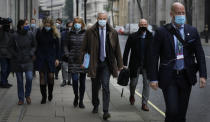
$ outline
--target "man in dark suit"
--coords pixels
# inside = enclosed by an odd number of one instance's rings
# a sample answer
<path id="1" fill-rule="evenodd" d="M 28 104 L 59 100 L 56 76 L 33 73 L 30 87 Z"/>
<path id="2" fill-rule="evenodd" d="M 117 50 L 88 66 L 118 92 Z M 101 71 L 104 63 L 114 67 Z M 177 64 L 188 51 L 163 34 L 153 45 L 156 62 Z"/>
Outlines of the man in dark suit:
<path id="1" fill-rule="evenodd" d="M 149 59 L 148 61 L 149 55 L 149 51 L 150 45 L 152 41 L 153 37 L 152 33 L 148 31 L 147 26 L 148 28 L 148 23 L 146 19 L 141 19 L 139 23 L 139 30 L 136 32 L 132 34 L 130 34 L 126 43 L 126 44 L 123 57 L 124 66 L 127 66 L 129 52 L 131 51 L 129 64 L 130 76 L 130 98 L 129 98 L 131 106 L 132 105 L 134 105 L 135 101 L 135 96 L 134 98 L 135 92 L 135 90 L 138 82 L 139 76 L 139 74 L 142 74 L 143 78 L 143 91 L 142 106 L 142 110 L 147 111 L 149 111 L 149 109 L 147 105 L 147 103 L 149 96 L 149 82 L 147 78 L 148 65 Z"/>
<path id="2" fill-rule="evenodd" d="M 161 88 L 163 93 L 166 106 L 166 115 L 165 122 L 186 122 L 186 114 L 188 106 L 192 85 L 195 85 L 197 79 L 196 74 L 197 70 L 199 70 L 200 82 L 200 86 L 201 88 L 205 87 L 206 83 L 207 74 L 206 69 L 205 55 L 201 44 L 199 35 L 195 27 L 185 24 L 185 9 L 184 5 L 178 2 L 176 2 L 172 5 L 170 14 L 172 19 L 171 23 L 165 26 L 158 29 L 155 34 L 154 39 L 152 46 L 152 55 L 150 73 L 151 73 L 149 77 L 151 81 L 150 84 L 151 87 L 156 90 L 159 86 Z"/>
<path id="3" fill-rule="evenodd" d="M 84 39 L 81 53 L 83 58 L 85 53 L 89 53 L 90 55 L 90 62 L 88 72 L 88 76 L 91 77 L 92 83 L 92 103 L 94 107 L 92 112 L 94 113 L 98 113 L 99 100 L 98 95 L 99 97 L 99 90 L 101 85 L 102 85 L 103 97 L 103 119 L 106 120 L 111 117 L 109 111 L 110 91 L 109 86 L 110 76 L 111 74 L 114 78 L 118 76 L 118 70 L 121 70 L 123 67 L 123 63 L 122 58 L 119 41 L 118 35 L 116 31 L 112 28 L 110 24 L 107 23 L 108 16 L 105 12 L 98 13 L 98 16 L 97 21 L 92 27 L 87 30 Z"/>

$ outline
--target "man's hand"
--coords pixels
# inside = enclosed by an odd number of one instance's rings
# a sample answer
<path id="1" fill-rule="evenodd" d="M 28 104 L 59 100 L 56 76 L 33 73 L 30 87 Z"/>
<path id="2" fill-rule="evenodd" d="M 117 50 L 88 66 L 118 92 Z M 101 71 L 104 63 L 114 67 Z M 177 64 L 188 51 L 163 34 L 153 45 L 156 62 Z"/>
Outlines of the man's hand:
<path id="1" fill-rule="evenodd" d="M 84 65 L 82 63 L 81 68 L 84 69 L 85 69 Z"/>
<path id="2" fill-rule="evenodd" d="M 120 72 L 124 67 L 124 66 L 120 68 L 117 70 Z"/>
<path id="3" fill-rule="evenodd" d="M 36 56 L 32 56 L 32 60 L 35 61 L 36 60 Z"/>
<path id="4" fill-rule="evenodd" d="M 204 88 L 206 85 L 206 79 L 202 77 L 200 79 L 200 88 Z"/>
<path id="5" fill-rule="evenodd" d="M 158 82 L 154 81 L 156 82 L 150 82 L 150 86 L 153 90 L 157 90 L 158 88 Z"/>
<path id="6" fill-rule="evenodd" d="M 59 64 L 59 60 L 56 60 L 55 63 L 56 68 Z"/>

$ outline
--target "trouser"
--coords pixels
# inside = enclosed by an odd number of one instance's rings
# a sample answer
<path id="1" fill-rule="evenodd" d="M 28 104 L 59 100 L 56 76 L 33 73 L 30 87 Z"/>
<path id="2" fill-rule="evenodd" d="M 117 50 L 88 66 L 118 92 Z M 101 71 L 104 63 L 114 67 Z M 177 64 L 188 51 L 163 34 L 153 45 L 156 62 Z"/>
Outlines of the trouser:
<path id="1" fill-rule="evenodd" d="M 18 97 L 20 101 L 24 101 L 24 85 L 23 76 L 23 72 L 16 72 L 17 82 L 18 93 Z M 25 74 L 26 81 L 25 88 L 25 97 L 29 97 L 31 92 L 32 84 L 33 75 L 33 71 L 26 71 Z"/>
<path id="2" fill-rule="evenodd" d="M 166 106 L 166 115 L 165 122 L 186 122 L 186 116 L 189 100 L 192 86 L 191 85 L 187 83 L 186 78 L 185 79 L 184 75 L 180 75 L 175 78 L 176 82 L 172 83 L 171 85 L 164 89 L 162 89 Z M 182 84 L 182 86 L 177 83 L 178 82 Z"/>
<path id="3" fill-rule="evenodd" d="M 0 82 L 1 80 L 0 84 L 3 85 L 9 84 L 8 83 L 8 77 L 10 72 L 9 68 L 10 69 L 9 65 L 10 67 L 9 63 L 9 59 L 5 58 L 0 58 L 0 63 L 1 71 L 0 78 L 1 76 Z"/>
<path id="4" fill-rule="evenodd" d="M 96 78 L 92 78 L 92 103 L 94 107 L 98 107 L 100 101 L 99 100 L 98 95 L 99 97 L 98 93 L 99 95 L 99 90 L 102 84 L 103 100 L 103 112 L 107 113 L 109 109 L 110 95 L 110 91 L 109 87 L 110 77 L 110 73 L 109 68 L 106 61 L 105 62 L 99 63 L 98 64 L 97 70 L 96 73 Z"/>
<path id="5" fill-rule="evenodd" d="M 149 98 L 150 89 L 149 84 L 149 80 L 147 78 L 147 74 L 145 69 L 142 70 L 143 83 L 142 98 L 142 104 L 147 104 L 147 102 Z M 139 77 L 140 69 L 139 67 L 137 74 L 138 73 L 137 77 L 134 77 L 130 79 L 130 95 L 133 96 L 134 96 L 135 92 Z"/>
<path id="6" fill-rule="evenodd" d="M 79 93 L 80 95 L 79 94 L 80 102 L 83 102 L 84 95 L 85 91 L 85 87 L 86 73 L 72 73 L 73 88 L 73 90 L 76 98 L 77 97 L 78 99 L 78 82 L 80 85 L 79 89 Z"/>
<path id="7" fill-rule="evenodd" d="M 69 81 L 70 83 L 71 79 L 71 73 L 68 72 L 68 63 L 64 61 L 62 63 L 61 69 L 62 67 L 62 72 L 63 82 Z"/>

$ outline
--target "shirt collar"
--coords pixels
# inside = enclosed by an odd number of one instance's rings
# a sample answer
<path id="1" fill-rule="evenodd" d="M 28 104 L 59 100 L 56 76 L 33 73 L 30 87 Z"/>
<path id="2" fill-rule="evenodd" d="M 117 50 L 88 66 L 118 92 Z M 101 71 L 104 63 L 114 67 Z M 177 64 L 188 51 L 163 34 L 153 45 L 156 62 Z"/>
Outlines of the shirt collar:
<path id="1" fill-rule="evenodd" d="M 180 30 L 184 28 L 184 24 L 179 27 L 181 28 L 177 28 L 173 22 L 172 25 L 175 29 Z"/>
<path id="2" fill-rule="evenodd" d="M 106 30 L 106 26 L 105 25 L 102 29 L 99 25 L 99 30 L 103 30 L 101 29 Z"/>

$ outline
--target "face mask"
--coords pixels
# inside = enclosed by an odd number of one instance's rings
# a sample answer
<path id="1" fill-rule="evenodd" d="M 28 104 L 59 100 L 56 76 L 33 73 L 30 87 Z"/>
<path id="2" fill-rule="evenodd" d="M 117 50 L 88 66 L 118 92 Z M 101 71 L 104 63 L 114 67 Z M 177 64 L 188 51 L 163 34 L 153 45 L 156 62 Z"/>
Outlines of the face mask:
<path id="1" fill-rule="evenodd" d="M 30 29 L 29 25 L 26 25 L 26 27 L 25 25 L 23 29 L 28 31 Z"/>
<path id="2" fill-rule="evenodd" d="M 103 27 L 106 26 L 106 20 L 98 20 L 98 24 Z"/>
<path id="3" fill-rule="evenodd" d="M 147 30 L 147 27 L 141 27 L 139 28 L 141 32 L 142 30 L 143 32 Z"/>
<path id="4" fill-rule="evenodd" d="M 56 27 L 59 28 L 60 26 L 60 24 L 58 23 L 56 23 Z"/>
<path id="5" fill-rule="evenodd" d="M 36 24 L 31 24 L 31 27 L 34 28 L 36 27 Z"/>
<path id="6" fill-rule="evenodd" d="M 81 28 L 81 24 L 76 23 L 75 25 L 74 23 L 74 27 L 76 30 L 80 30 Z"/>
<path id="7" fill-rule="evenodd" d="M 186 19 L 185 15 L 178 15 L 176 16 L 175 17 L 175 23 L 181 25 L 185 24 Z"/>
<path id="8" fill-rule="evenodd" d="M 52 28 L 50 27 L 45 27 L 45 30 L 48 31 Z"/>

